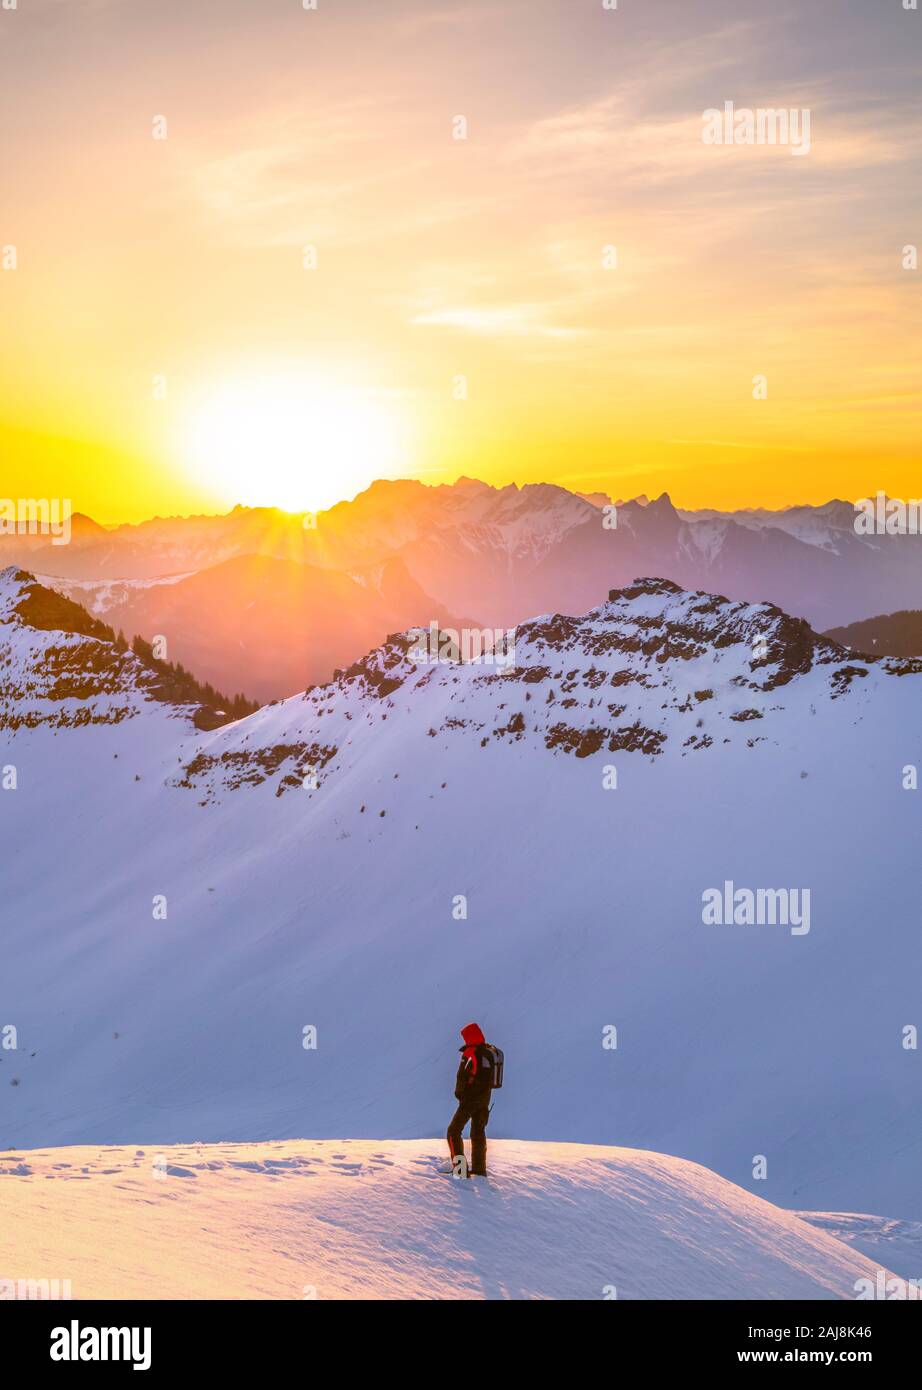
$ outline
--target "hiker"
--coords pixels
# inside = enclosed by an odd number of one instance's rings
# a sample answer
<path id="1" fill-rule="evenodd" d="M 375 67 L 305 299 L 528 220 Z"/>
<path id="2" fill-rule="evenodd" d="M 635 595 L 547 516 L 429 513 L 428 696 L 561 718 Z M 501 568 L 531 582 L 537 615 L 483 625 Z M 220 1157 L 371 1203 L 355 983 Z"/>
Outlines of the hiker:
<path id="1" fill-rule="evenodd" d="M 465 1160 L 460 1169 L 468 1176 L 486 1176 L 486 1127 L 489 1119 L 491 1092 L 503 1085 L 503 1051 L 487 1042 L 477 1023 L 470 1023 L 460 1030 L 464 1044 L 455 1082 L 455 1096 L 459 1103 L 446 1133 L 453 1170 L 458 1156 L 464 1159 L 463 1130 L 469 1121 L 471 1126 L 471 1164 L 468 1170 Z"/>

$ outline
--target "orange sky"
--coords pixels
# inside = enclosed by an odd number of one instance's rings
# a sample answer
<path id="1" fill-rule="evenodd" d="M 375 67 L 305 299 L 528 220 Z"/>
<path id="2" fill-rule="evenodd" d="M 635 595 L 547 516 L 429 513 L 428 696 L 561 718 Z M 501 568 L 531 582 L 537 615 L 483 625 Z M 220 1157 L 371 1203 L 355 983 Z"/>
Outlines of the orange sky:
<path id="1" fill-rule="evenodd" d="M 920 129 L 912 83 L 922 43 L 922 15 L 829 0 L 622 4 L 616 12 L 546 0 L 324 4 L 311 13 L 289 4 L 209 0 L 195 7 L 38 0 L 0 15 L 0 104 L 5 142 L 0 246 L 16 246 L 16 268 L 0 271 L 0 445 L 4 496 L 63 496 L 104 522 L 254 502 L 313 508 L 353 494 L 378 474 L 444 482 L 463 472 L 497 483 L 545 480 L 619 495 L 666 490 L 683 506 L 773 506 L 876 492 L 917 497 L 920 424 L 919 273 L 902 269 L 903 246 L 922 239 L 918 204 Z M 787 148 L 705 146 L 701 113 L 724 103 L 811 109 L 813 146 L 803 159 Z M 752 399 L 755 375 L 767 377 L 768 399 Z M 457 115 L 468 119 L 467 139 L 452 139 Z M 603 266 L 604 247 L 617 247 L 617 269 Z M 152 138 L 156 116 L 166 117 L 166 139 Z M 316 248 L 317 269 L 304 268 L 305 247 Z"/>

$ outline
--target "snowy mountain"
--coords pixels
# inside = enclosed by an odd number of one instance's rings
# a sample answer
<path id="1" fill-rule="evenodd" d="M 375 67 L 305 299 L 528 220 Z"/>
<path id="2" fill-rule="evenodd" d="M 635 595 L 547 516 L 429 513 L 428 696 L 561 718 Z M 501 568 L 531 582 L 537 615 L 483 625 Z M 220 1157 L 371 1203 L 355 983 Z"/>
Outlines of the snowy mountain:
<path id="1" fill-rule="evenodd" d="M 227 721 L 220 709 L 189 697 L 196 694 L 194 681 L 183 682 L 187 689 L 179 688 L 169 672 L 145 664 L 131 652 L 117 648 L 111 630 L 76 603 L 38 584 L 29 573 L 10 567 L 0 573 L 0 729 L 8 736 L 19 730 L 49 729 L 54 731 L 92 726 L 116 726 L 127 720 L 141 719 L 145 725 L 163 725 L 166 739 L 176 740 L 184 730 L 216 726 Z"/>
<path id="2" fill-rule="evenodd" d="M 678 510 L 667 495 L 617 502 L 616 515 L 603 493 L 579 494 L 550 483 L 496 488 L 467 477 L 433 488 L 415 480 L 379 480 L 353 499 L 314 516 L 294 516 L 272 509 L 238 507 L 225 516 L 165 518 L 105 530 L 79 517 L 71 545 L 54 545 L 40 537 L 0 536 L 0 557 L 28 568 L 131 635 L 166 635 L 179 657 L 213 682 L 266 699 L 286 695 L 354 660 L 390 631 L 464 614 L 488 626 L 509 626 L 546 611 L 582 612 L 597 605 L 613 585 L 627 586 L 636 574 L 660 574 L 689 589 L 720 592 L 747 602 L 769 601 L 823 630 L 897 608 L 922 606 L 922 570 L 918 536 L 857 536 L 854 506 L 842 500 L 775 511 Z M 394 576 L 387 594 L 363 583 L 362 577 L 384 571 Z"/>
<path id="3" fill-rule="evenodd" d="M 580 618 L 550 615 L 518 627 L 508 660 L 419 660 L 419 639 L 411 633 L 397 635 L 324 685 L 295 700 L 276 704 L 219 733 L 186 764 L 184 782 L 217 796 L 275 755 L 272 770 L 283 774 L 276 793 L 302 783 L 301 767 L 312 766 L 326 778 L 352 771 L 387 720 L 440 741 L 445 751 L 463 736 L 473 757 L 487 746 L 523 744 L 526 750 L 562 752 L 580 759 L 599 753 L 641 752 L 653 758 L 667 749 L 680 756 L 719 744 L 751 748 L 766 741 L 774 746 L 817 697 L 830 705 L 875 671 L 875 662 L 852 664 L 842 649 L 770 605 L 733 604 L 721 597 L 684 591 L 667 580 L 649 579 L 612 592 L 605 604 Z M 890 662 L 879 667 L 882 678 L 922 673 L 922 664 Z M 789 692 L 782 689 L 808 673 L 813 679 Z"/>
<path id="4" fill-rule="evenodd" d="M 395 636 L 325 684 L 209 733 L 166 704 L 84 683 L 83 672 L 110 662 L 110 643 L 29 628 L 22 615 L 23 579 L 6 574 L 2 632 L 4 672 L 33 671 L 37 643 L 84 650 L 67 683 L 48 692 L 5 678 L 5 766 L 16 768 L 15 788 L 0 791 L 6 858 L 0 1020 L 18 1027 L 18 1051 L 0 1051 L 4 1131 L 10 1144 L 189 1142 L 343 1136 L 382 1140 L 439 1134 L 449 1116 L 459 1025 L 474 1016 L 507 1052 L 507 1082 L 491 1121 L 491 1136 L 626 1145 L 687 1157 L 778 1205 L 918 1219 L 922 1137 L 915 1056 L 903 1042 L 917 1015 L 922 946 L 917 928 L 918 793 L 903 790 L 905 765 L 914 760 L 922 663 L 857 658 L 770 605 L 745 605 L 650 578 L 625 586 L 581 618 L 551 613 L 516 630 L 513 663 L 421 661 L 410 636 Z M 797 895 L 798 911 L 755 926 L 734 893 Z M 718 924 L 703 905 L 730 885 L 731 917 Z M 121 718 L 93 719 L 121 701 Z M 54 706 L 57 723 L 28 715 Z"/>
<path id="5" fill-rule="evenodd" d="M 602 512 L 579 527 L 572 528 L 531 572 L 522 576 L 511 605 L 514 611 L 521 602 L 528 613 L 554 606 L 577 612 L 596 604 L 608 585 L 628 583 L 635 573 L 658 573 L 690 589 L 717 591 L 745 601 L 769 601 L 823 629 L 871 615 L 888 607 L 922 604 L 922 556 L 918 536 L 858 536 L 854 530 L 855 513 L 851 504 L 836 502 L 820 508 L 794 508 L 778 513 L 679 512 L 665 493 L 650 503 L 630 502 L 618 507 L 616 529 L 606 528 Z M 434 575 L 421 573 L 419 579 L 451 604 L 453 591 Z M 476 609 L 488 621 L 490 609 Z M 520 611 L 507 621 L 522 619 Z"/>
<path id="6" fill-rule="evenodd" d="M 73 1299 L 165 1298 L 380 1299 L 856 1299 L 881 1285 L 893 1296 L 917 1299 L 919 1291 L 821 1228 L 743 1191 L 702 1167 L 660 1155 L 617 1148 L 501 1141 L 495 1144 L 492 1177 L 459 1183 L 438 1173 L 439 1146 L 430 1141 L 332 1141 L 157 1148 L 53 1149 L 0 1157 L 4 1205 L 4 1272 L 35 1276 L 37 1270 L 66 1271 Z"/>
<path id="7" fill-rule="evenodd" d="M 796 506 L 773 511 L 760 508 L 726 512 L 711 509 L 678 512 L 682 519 L 693 523 L 711 520 L 727 525 L 732 522 L 755 531 L 777 529 L 802 542 L 836 554 L 841 553 L 843 546 L 849 545 L 854 535 L 855 507 L 850 503 L 837 498 L 820 506 Z"/>
<path id="8" fill-rule="evenodd" d="M 355 499 L 321 515 L 309 541 L 316 563 L 338 564 L 337 555 L 398 554 L 420 586 L 455 611 L 472 612 L 485 624 L 507 626 L 549 609 L 580 612 L 596 605 L 612 585 L 627 585 L 636 574 L 660 574 L 690 589 L 717 591 L 748 602 L 770 601 L 822 628 L 874 614 L 888 607 L 922 604 L 922 572 L 918 536 L 857 536 L 854 505 L 838 499 L 818 507 L 801 506 L 775 511 L 678 511 L 667 494 L 618 502 L 615 518 L 604 494 L 580 495 L 555 485 L 493 488 L 469 478 L 431 489 L 416 481 L 378 482 Z"/>
<path id="9" fill-rule="evenodd" d="M 72 545 L 54 545 L 40 535 L 0 535 L 0 561 L 21 562 L 54 578 L 90 580 L 156 578 L 196 570 L 244 555 L 258 554 L 341 570 L 366 567 L 397 555 L 405 546 L 418 543 L 438 532 L 447 541 L 466 536 L 468 557 L 475 553 L 534 563 L 571 528 L 596 515 L 594 503 L 553 484 L 495 487 L 462 476 L 455 484 L 429 487 L 415 480 L 378 480 L 351 501 L 341 503 L 315 516 L 290 514 L 271 508 L 236 507 L 227 515 L 159 518 L 106 530 L 75 514 Z"/>

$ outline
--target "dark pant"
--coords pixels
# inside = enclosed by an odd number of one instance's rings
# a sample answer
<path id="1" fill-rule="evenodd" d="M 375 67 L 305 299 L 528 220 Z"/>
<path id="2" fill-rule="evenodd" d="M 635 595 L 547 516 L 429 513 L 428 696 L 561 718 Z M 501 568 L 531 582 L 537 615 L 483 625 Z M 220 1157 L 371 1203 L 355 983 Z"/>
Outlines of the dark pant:
<path id="1" fill-rule="evenodd" d="M 464 1156 L 463 1131 L 469 1120 L 471 1127 L 471 1161 L 470 1172 L 477 1175 L 486 1175 L 486 1128 L 489 1117 L 489 1104 L 479 1101 L 475 1102 L 461 1101 L 448 1127 L 447 1137 L 450 1154 L 453 1161 L 458 1154 Z"/>

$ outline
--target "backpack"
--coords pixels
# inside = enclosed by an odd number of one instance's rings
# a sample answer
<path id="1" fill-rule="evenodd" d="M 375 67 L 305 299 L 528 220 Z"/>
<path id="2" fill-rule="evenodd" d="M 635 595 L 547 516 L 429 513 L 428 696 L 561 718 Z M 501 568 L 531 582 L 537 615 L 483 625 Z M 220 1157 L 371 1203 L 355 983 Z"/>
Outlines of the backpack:
<path id="1" fill-rule="evenodd" d="M 491 1043 L 481 1044 L 481 1051 L 484 1056 L 482 1065 L 489 1066 L 491 1073 L 491 1089 L 495 1090 L 501 1088 L 503 1084 L 504 1066 L 504 1053 L 500 1048 Z"/>

